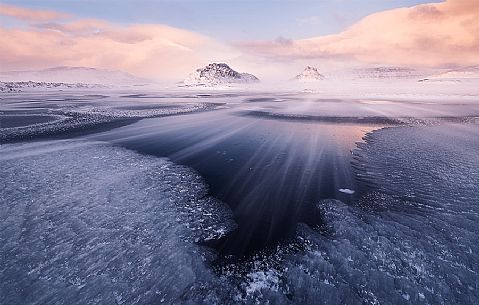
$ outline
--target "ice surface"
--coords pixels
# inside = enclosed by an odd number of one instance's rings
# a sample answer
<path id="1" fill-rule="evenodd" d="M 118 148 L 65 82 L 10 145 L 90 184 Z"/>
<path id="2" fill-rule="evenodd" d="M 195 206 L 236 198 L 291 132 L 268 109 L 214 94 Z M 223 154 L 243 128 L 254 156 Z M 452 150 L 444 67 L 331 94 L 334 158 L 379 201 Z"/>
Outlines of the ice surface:
<path id="1" fill-rule="evenodd" d="M 227 206 L 208 196 L 203 180 L 190 169 L 172 164 L 167 160 L 144 156 L 130 151 L 101 144 L 81 141 L 58 141 L 27 144 L 2 145 L 0 159 L 0 180 L 2 192 L 0 203 L 0 304 L 136 304 L 183 303 L 182 296 L 191 289 L 212 286 L 216 280 L 206 263 L 213 258 L 212 252 L 194 243 L 217 238 L 236 227 Z"/>
<path id="2" fill-rule="evenodd" d="M 479 297 L 479 206 L 479 129 L 477 125 L 447 125 L 430 127 L 404 127 L 383 129 L 370 134 L 359 151 L 355 151 L 357 172 L 361 180 L 373 186 L 372 190 L 364 195 L 356 205 L 348 205 L 336 200 L 325 200 L 317 204 L 326 225 L 319 230 L 313 230 L 305 225 L 299 225 L 295 242 L 264 255 L 259 255 L 246 265 L 250 271 L 238 270 L 232 265 L 223 266 L 223 272 L 230 281 L 242 275 L 244 290 L 238 299 L 248 303 L 291 304 L 477 304 Z M 291 248 L 296 244 L 297 250 Z"/>
<path id="3" fill-rule="evenodd" d="M 0 304 L 89 304 L 93 303 L 122 304 L 264 304 L 477 304 L 479 299 L 479 226 L 479 129 L 477 123 L 477 105 L 465 100 L 439 102 L 399 101 L 380 98 L 355 100 L 325 99 L 318 95 L 252 95 L 243 103 L 245 97 L 224 95 L 214 101 L 229 101 L 228 110 L 238 115 L 247 110 L 290 116 L 334 117 L 334 112 L 342 118 L 395 118 L 404 113 L 410 117 L 400 123 L 406 126 L 383 129 L 369 134 L 353 153 L 355 172 L 359 181 L 372 189 L 363 195 L 359 188 L 341 184 L 333 188 L 350 187 L 361 200 L 350 206 L 336 200 L 323 200 L 316 206 L 324 226 L 313 229 L 300 223 L 294 239 L 243 259 L 225 258 L 215 262 L 215 252 L 202 245 L 228 234 L 235 226 L 231 213 L 224 204 L 208 196 L 206 185 L 193 170 L 169 162 L 98 142 L 62 141 L 1 145 L 0 153 Z M 167 94 L 115 97 L 115 104 L 104 96 L 46 96 L 39 99 L 19 98 L 10 104 L 4 99 L 1 106 L 6 115 L 54 115 L 63 116 L 74 112 L 79 119 L 94 120 L 94 125 L 80 122 L 78 126 L 88 129 L 96 124 L 95 118 L 109 118 L 113 121 L 177 113 L 171 102 L 154 107 Z M 70 121 L 24 127 L 35 136 L 55 125 L 61 133 L 77 126 Z M 193 98 L 213 98 L 209 93 L 188 96 L 177 106 L 187 112 L 211 109 L 217 106 L 199 103 L 199 108 L 189 109 Z M 422 114 L 430 118 L 452 116 L 428 126 L 417 117 Z M 242 123 L 225 116 L 229 124 Z M 304 145 L 292 148 L 302 154 Z M 456 119 L 460 124 L 445 124 Z M 159 127 L 169 127 L 164 120 Z M 283 120 L 275 120 L 275 124 L 284 124 Z M 29 110 L 16 112 L 22 107 Z"/>
<path id="4" fill-rule="evenodd" d="M 110 96 L 73 95 L 63 94 L 61 95 L 53 95 L 54 98 L 29 101 L 24 102 L 21 98 L 10 98 L 11 102 L 0 104 L 0 142 L 7 142 L 23 140 L 41 137 L 50 137 L 56 135 L 77 132 L 90 132 L 96 128 L 118 127 L 135 121 L 144 118 L 168 116 L 215 109 L 217 104 L 192 101 L 185 103 L 166 104 L 162 103 L 138 106 L 139 102 L 133 103 L 127 100 L 122 103 L 117 101 L 109 101 Z M 16 115 L 20 121 L 25 116 L 40 118 L 47 117 L 53 118 L 45 122 L 33 124 L 20 124 L 16 126 L 11 126 L 1 123 L 6 119 L 15 118 Z M 89 99 L 86 103 L 83 99 Z M 90 100 L 99 100 L 94 102 Z"/>

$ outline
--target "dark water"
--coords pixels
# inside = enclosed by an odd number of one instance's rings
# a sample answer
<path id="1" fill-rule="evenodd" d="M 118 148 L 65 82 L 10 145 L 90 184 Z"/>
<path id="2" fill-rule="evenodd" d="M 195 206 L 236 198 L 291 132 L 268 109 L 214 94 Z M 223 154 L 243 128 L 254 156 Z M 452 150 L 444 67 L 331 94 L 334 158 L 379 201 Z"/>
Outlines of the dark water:
<path id="1" fill-rule="evenodd" d="M 387 126 L 423 122 L 419 117 L 447 119 L 452 110 L 461 117 L 470 112 L 470 108 L 452 103 L 437 104 L 434 108 L 427 103 L 415 103 L 372 100 L 311 99 L 295 95 L 228 97 L 219 99 L 227 104 L 226 109 L 160 119 L 147 119 L 96 137 L 96 139 L 112 141 L 119 145 L 146 154 L 170 158 L 174 162 L 192 167 L 205 179 L 210 188 L 210 194 L 228 204 L 232 208 L 239 229 L 211 245 L 224 254 L 248 254 L 272 245 L 293 235 L 299 222 L 305 223 L 314 229 L 322 226 L 323 220 L 315 205 L 320 199 L 337 199 L 347 203 L 353 202 L 361 195 L 365 184 L 359 185 L 353 175 L 351 164 L 351 151 L 367 132 Z"/>
<path id="2" fill-rule="evenodd" d="M 55 121 L 57 118 L 53 116 L 39 115 L 40 116 L 24 115 L 0 115 L 0 128 L 10 128 L 14 127 L 25 126 L 50 122 Z"/>
<path id="3" fill-rule="evenodd" d="M 334 198 L 350 203 L 359 193 L 359 187 L 352 176 L 350 163 L 351 155 L 350 151 L 365 133 L 382 125 L 325 124 L 310 122 L 293 122 L 245 116 L 235 110 L 228 109 L 211 112 L 194 114 L 187 116 L 145 120 L 110 132 L 97 137 L 146 154 L 170 158 L 174 162 L 193 167 L 206 181 L 212 195 L 227 203 L 234 210 L 235 219 L 239 226 L 238 230 L 212 245 L 224 254 L 247 254 L 271 245 L 294 234 L 298 222 L 304 222 L 314 228 L 321 226 L 322 220 L 313 204 L 321 199 Z M 338 190 L 347 189 L 355 190 L 356 194 L 345 194 Z"/>

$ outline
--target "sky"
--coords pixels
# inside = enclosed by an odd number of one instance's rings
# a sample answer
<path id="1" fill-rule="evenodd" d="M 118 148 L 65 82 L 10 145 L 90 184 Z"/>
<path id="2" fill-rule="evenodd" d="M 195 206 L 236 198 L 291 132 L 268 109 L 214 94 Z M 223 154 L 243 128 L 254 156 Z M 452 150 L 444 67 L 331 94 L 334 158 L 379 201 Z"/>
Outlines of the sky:
<path id="1" fill-rule="evenodd" d="M 295 39 L 312 37 L 318 35 L 332 34 L 340 31 L 349 25 L 372 13 L 388 9 L 415 5 L 427 2 L 419 0 L 271 0 L 131 0 L 48 0 L 21 0 L 7 1 L 3 0 L 3 3 L 34 9 L 45 9 L 64 12 L 83 18 L 95 18 L 125 25 L 140 23 L 157 23 L 164 24 L 201 33 L 228 42 L 240 39 L 273 39 L 277 37 L 285 37 Z"/>
<path id="2" fill-rule="evenodd" d="M 64 65 L 123 70 L 140 76 L 158 79 L 180 79 L 196 68 L 215 61 L 227 62 L 238 70 L 268 77 L 286 73 L 292 74 L 305 65 L 315 65 L 321 70 L 349 66 L 374 66 L 459 67 L 479 64 L 479 0 L 422 1 L 418 0 L 259 0 L 165 0 L 161 1 L 143 0 L 80 0 L 0 0 L 0 71 L 45 68 Z"/>

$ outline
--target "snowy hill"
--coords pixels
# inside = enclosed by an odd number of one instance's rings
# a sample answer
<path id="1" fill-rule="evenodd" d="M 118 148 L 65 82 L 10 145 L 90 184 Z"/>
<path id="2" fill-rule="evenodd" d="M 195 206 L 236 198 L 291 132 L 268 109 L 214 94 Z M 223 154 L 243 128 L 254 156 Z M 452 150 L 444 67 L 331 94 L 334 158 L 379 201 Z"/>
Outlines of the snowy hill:
<path id="1" fill-rule="evenodd" d="M 325 79 L 325 76 L 320 73 L 315 67 L 307 66 L 303 71 L 303 72 L 297 75 L 292 79 L 294 80 L 304 82 L 318 81 L 321 80 Z"/>
<path id="2" fill-rule="evenodd" d="M 422 71 L 419 71 L 415 69 L 402 67 L 373 67 L 375 68 L 370 68 L 354 69 L 352 72 L 352 77 L 356 79 L 418 79 L 428 74 Z"/>
<path id="3" fill-rule="evenodd" d="M 111 86 L 123 86 L 142 85 L 151 83 L 151 81 L 137 77 L 125 72 L 119 71 L 80 67 L 56 67 L 42 70 L 24 71 L 20 71 L 0 72 L 0 81 L 9 82 L 26 82 L 30 81 L 35 82 L 62 83 L 79 84 L 77 83 L 90 84 L 95 84 Z"/>
<path id="4" fill-rule="evenodd" d="M 223 63 L 211 63 L 205 67 L 198 69 L 193 73 L 192 73 L 184 80 L 184 84 L 188 86 L 211 86 L 225 84 L 231 84 L 238 83 L 242 84 L 249 83 L 254 83 L 260 81 L 257 77 L 251 74 L 238 72 L 230 68 L 227 64 Z"/>
<path id="5" fill-rule="evenodd" d="M 9 92 L 7 93 L 16 92 L 20 92 L 26 90 L 42 90 L 55 89 L 59 90 L 70 89 L 81 89 L 102 88 L 106 87 L 103 85 L 96 84 L 76 83 L 70 83 L 38 82 L 29 81 L 11 82 L 6 82 L 0 81 L 0 92 Z"/>
<path id="6" fill-rule="evenodd" d="M 447 82 L 459 82 L 464 81 L 479 80 L 479 66 L 470 67 L 461 69 L 451 70 L 441 73 L 430 76 L 420 80 L 420 81 L 424 81 Z"/>

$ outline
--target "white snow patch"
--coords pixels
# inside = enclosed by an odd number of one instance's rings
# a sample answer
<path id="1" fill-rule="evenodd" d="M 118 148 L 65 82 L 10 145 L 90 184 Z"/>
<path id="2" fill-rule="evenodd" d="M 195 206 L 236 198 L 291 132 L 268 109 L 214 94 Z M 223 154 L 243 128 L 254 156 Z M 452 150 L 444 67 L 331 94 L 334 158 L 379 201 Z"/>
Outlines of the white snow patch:
<path id="1" fill-rule="evenodd" d="M 355 191 L 347 188 L 342 188 L 338 190 L 340 191 L 340 192 L 351 195 L 355 193 Z"/>

